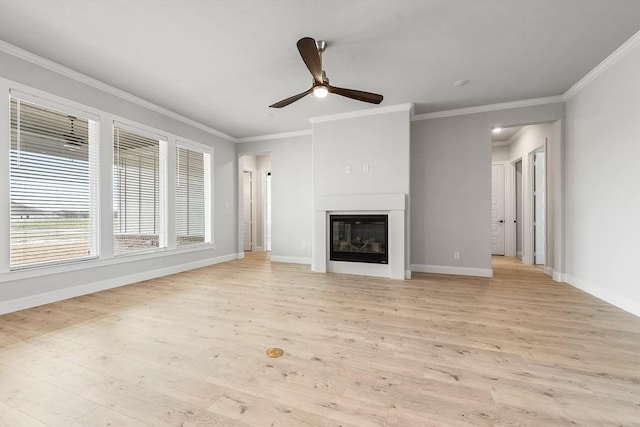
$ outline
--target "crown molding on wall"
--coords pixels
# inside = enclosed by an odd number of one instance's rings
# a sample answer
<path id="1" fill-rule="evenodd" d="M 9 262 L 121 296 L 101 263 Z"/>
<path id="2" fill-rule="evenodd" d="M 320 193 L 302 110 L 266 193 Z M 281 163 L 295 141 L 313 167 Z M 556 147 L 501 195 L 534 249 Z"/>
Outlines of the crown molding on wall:
<path id="1" fill-rule="evenodd" d="M 304 130 L 288 132 L 262 135 L 247 137 L 237 138 L 235 142 L 237 143 L 254 142 L 259 141 L 279 139 L 290 138 L 300 136 L 312 135 L 312 130 L 308 129 L 309 130 Z"/>
<path id="2" fill-rule="evenodd" d="M 558 96 L 554 96 L 507 102 L 470 107 L 434 112 L 415 115 L 412 119 L 412 121 L 416 121 L 455 116 L 472 114 L 507 109 L 517 108 L 556 103 L 560 103 L 564 102 L 563 96 L 559 95 Z"/>
<path id="3" fill-rule="evenodd" d="M 599 64 L 595 67 L 581 79 L 577 82 L 562 95 L 565 101 L 572 97 L 612 66 L 624 57 L 640 44 L 640 31 L 638 31 Z"/>
<path id="4" fill-rule="evenodd" d="M 355 111 L 335 114 L 315 117 L 309 118 L 309 120 L 312 124 L 316 123 L 346 119 L 360 117 L 403 111 L 408 111 L 411 113 L 413 110 L 413 103 L 407 103 L 405 104 L 400 104 Z"/>
<path id="5" fill-rule="evenodd" d="M 18 47 L 4 41 L 0 40 L 0 51 L 4 52 L 21 59 L 69 78 L 138 105 L 168 117 L 179 121 L 214 135 L 231 142 L 235 142 L 236 138 L 165 108 L 95 79 L 82 73 L 76 71 Z"/>

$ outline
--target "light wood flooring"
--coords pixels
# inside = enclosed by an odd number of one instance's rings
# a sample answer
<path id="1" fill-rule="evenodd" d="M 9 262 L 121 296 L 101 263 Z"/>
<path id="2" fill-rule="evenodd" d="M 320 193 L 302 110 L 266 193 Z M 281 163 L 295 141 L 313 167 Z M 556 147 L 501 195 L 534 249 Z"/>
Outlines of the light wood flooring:
<path id="1" fill-rule="evenodd" d="M 510 258 L 494 258 L 494 279 L 422 274 L 406 281 L 309 272 L 309 266 L 270 263 L 263 254 L 250 254 L 247 258 L 18 312 L 0 317 L 0 426 L 373 426 L 518 425 L 545 426 L 568 425 L 640 426 L 640 319 L 565 284 L 554 283 L 540 271 Z M 284 357 L 267 359 L 265 349 L 274 346 L 284 348 Z"/>

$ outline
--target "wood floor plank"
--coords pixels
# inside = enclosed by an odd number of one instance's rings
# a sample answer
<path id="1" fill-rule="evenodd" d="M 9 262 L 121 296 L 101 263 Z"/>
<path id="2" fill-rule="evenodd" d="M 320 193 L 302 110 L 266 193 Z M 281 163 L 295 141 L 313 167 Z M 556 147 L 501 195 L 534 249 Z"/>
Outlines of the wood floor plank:
<path id="1" fill-rule="evenodd" d="M 391 426 L 486 426 L 640 425 L 640 319 L 565 284 L 554 282 L 540 270 L 508 257 L 494 257 L 494 278 L 479 278 L 416 273 L 411 280 L 400 281 L 349 275 L 311 273 L 307 266 L 269 262 L 267 254 L 247 253 L 246 258 L 0 316 L 0 426 L 62 425 L 69 426 Z M 266 358 L 265 349 L 274 346 L 285 349 L 283 358 Z"/>

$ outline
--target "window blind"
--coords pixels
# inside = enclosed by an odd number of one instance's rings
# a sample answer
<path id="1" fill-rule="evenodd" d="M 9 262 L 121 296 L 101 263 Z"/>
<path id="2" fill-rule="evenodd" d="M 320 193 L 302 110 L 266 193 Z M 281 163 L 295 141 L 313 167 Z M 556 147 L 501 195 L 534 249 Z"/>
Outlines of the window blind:
<path id="1" fill-rule="evenodd" d="M 165 229 L 162 212 L 164 211 L 163 200 L 164 161 L 161 162 L 162 142 L 115 124 L 114 129 L 114 156 L 113 179 L 114 215 L 114 254 L 118 255 L 133 252 L 157 249 L 165 246 Z"/>
<path id="2" fill-rule="evenodd" d="M 10 267 L 18 267 L 46 263 L 57 263 L 97 256 L 97 161 L 98 122 L 87 118 L 37 105 L 12 96 L 10 102 L 10 129 L 11 133 L 10 168 Z"/>
<path id="3" fill-rule="evenodd" d="M 208 210 L 210 193 L 208 184 L 209 176 L 208 166 L 209 154 L 188 148 L 177 146 L 176 151 L 176 192 L 175 196 L 176 210 L 176 245 L 180 246 L 208 242 Z"/>

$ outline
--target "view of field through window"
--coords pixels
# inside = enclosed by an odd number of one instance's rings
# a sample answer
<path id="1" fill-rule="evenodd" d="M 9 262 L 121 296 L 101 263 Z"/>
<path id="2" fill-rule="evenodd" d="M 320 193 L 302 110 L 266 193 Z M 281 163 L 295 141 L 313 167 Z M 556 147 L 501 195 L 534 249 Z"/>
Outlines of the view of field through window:
<path id="1" fill-rule="evenodd" d="M 37 263 L 71 260 L 95 255 L 95 243 L 92 238 L 91 207 L 90 134 L 97 127 L 96 123 L 80 117 L 41 107 L 12 98 L 11 104 L 10 198 L 11 202 L 11 213 L 10 262 L 13 267 Z"/>

